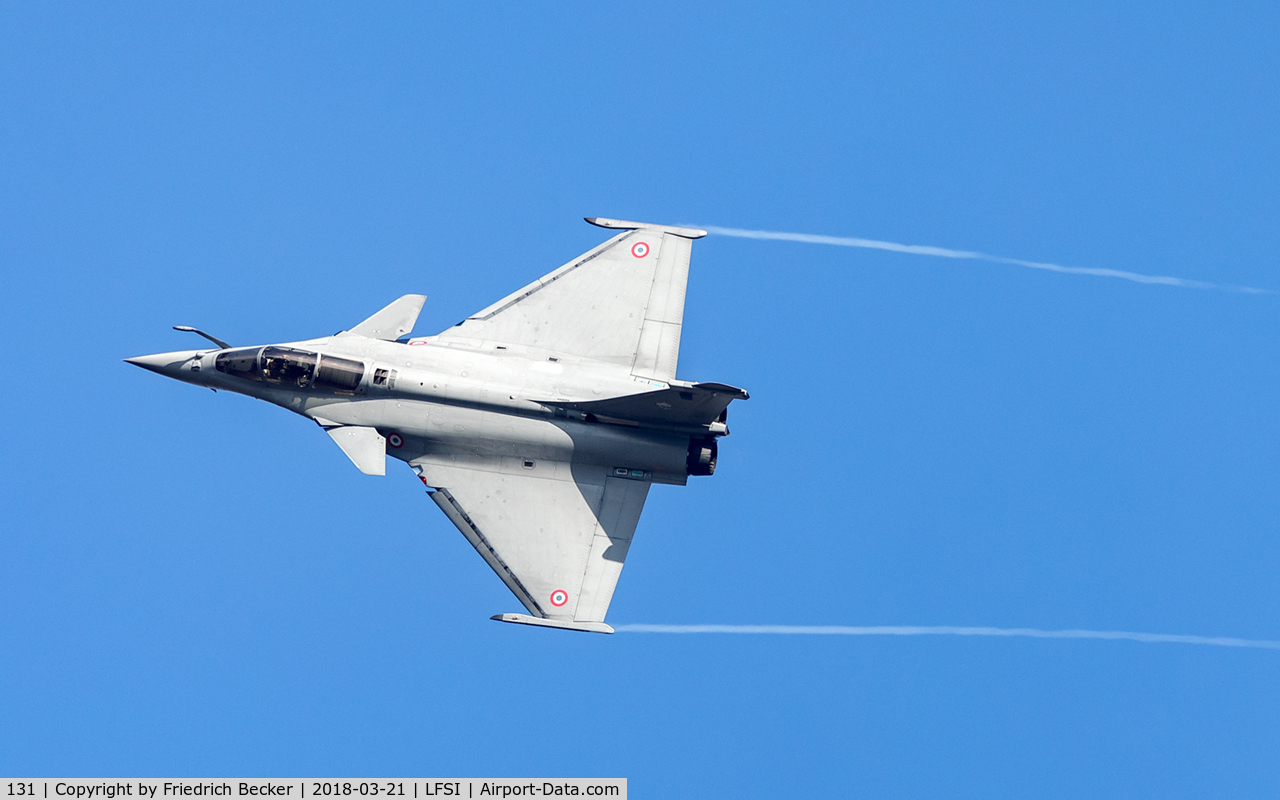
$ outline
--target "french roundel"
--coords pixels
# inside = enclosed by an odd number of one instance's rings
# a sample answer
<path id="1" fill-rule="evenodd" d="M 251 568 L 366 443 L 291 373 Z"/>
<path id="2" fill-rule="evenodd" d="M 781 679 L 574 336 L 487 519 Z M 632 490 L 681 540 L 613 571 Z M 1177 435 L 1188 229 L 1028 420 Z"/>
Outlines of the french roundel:
<path id="1" fill-rule="evenodd" d="M 568 601 L 568 593 L 561 589 L 557 589 L 550 594 L 550 601 L 554 607 L 563 607 Z"/>
<path id="2" fill-rule="evenodd" d="M 401 435 L 397 433 L 392 433 L 388 436 L 387 440 L 391 447 L 396 448 L 403 447 L 404 441 Z"/>
<path id="3" fill-rule="evenodd" d="M 631 249 L 632 255 L 637 258 L 643 258 L 647 256 L 650 250 L 649 245 L 645 242 L 641 241 L 634 244 Z"/>

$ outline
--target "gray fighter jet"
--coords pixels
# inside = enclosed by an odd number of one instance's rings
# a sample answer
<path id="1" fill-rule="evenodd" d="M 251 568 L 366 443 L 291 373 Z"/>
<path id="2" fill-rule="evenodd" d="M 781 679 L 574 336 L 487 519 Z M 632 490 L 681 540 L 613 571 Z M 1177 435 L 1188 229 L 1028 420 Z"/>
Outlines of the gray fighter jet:
<path id="1" fill-rule="evenodd" d="M 691 383 L 675 379 L 692 240 L 705 236 L 705 231 L 589 217 L 592 224 L 623 232 L 436 336 L 409 338 L 426 296 L 405 295 L 348 331 L 320 339 L 238 348 L 196 329 L 178 326 L 212 341 L 218 348 L 139 356 L 125 361 L 181 381 L 257 397 L 314 420 L 364 474 L 384 475 L 387 454 L 412 466 L 434 501 L 530 613 L 494 615 L 494 620 L 574 630 L 613 633 L 604 620 L 651 483 L 685 485 L 688 475 L 711 475 L 716 468 L 718 438 L 727 435 L 727 407 L 733 399 L 747 399 L 746 391 L 720 383 Z"/>

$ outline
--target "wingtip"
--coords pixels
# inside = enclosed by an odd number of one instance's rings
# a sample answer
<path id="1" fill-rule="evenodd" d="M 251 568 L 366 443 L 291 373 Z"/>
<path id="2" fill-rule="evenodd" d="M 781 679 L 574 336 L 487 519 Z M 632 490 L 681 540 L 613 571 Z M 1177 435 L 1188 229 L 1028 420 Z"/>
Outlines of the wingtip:
<path id="1" fill-rule="evenodd" d="M 597 217 L 583 217 L 585 221 L 593 225 L 604 228 L 620 230 L 634 230 L 645 229 L 668 233 L 690 239 L 697 239 L 707 236 L 707 231 L 691 228 L 648 223 Z"/>
<path id="2" fill-rule="evenodd" d="M 557 620 L 534 617 L 528 615 L 515 613 L 493 615 L 490 619 L 495 621 L 555 629 L 607 634 L 615 633 L 613 627 L 603 622 L 596 622 Z"/>

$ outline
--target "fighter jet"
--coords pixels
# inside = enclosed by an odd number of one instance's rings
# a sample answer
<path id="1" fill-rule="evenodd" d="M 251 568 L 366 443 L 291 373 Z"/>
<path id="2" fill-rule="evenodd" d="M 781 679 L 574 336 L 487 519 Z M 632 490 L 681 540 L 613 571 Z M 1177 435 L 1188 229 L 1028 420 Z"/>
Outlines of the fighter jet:
<path id="1" fill-rule="evenodd" d="M 727 407 L 748 392 L 722 383 L 693 383 L 675 379 L 691 247 L 706 231 L 600 218 L 585 218 L 594 225 L 622 231 L 609 240 L 435 336 L 409 337 L 426 297 L 406 294 L 349 330 L 323 338 L 238 348 L 193 327 L 175 326 L 208 339 L 217 347 L 128 358 L 127 362 L 184 382 L 259 398 L 314 420 L 365 475 L 384 475 L 387 454 L 410 465 L 436 504 L 529 612 L 494 615 L 500 621 L 589 632 L 613 633 L 605 618 L 651 484 L 685 485 L 689 476 L 709 476 L 716 470 L 719 437 L 728 436 Z"/>

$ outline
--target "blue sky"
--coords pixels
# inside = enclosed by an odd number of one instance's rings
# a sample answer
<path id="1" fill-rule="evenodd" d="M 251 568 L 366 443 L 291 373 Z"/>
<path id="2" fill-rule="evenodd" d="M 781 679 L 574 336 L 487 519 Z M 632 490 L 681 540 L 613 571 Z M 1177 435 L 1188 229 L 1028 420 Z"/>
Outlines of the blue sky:
<path id="1" fill-rule="evenodd" d="M 1273 651 L 1105 641 L 636 634 L 568 635 L 488 622 L 518 605 L 401 466 L 381 480 L 360 475 L 315 425 L 264 404 L 171 382 L 121 363 L 123 357 L 197 345 L 168 326 L 192 324 L 238 344 L 305 338 L 348 327 L 404 292 L 430 295 L 416 331 L 433 334 L 603 240 L 583 215 L 856 237 L 1278 290 L 1280 14 L 1273 5 L 887 4 L 129 4 L 0 6 L 0 290 L 7 456 L 0 465 L 0 774 L 44 776 L 623 776 L 637 796 L 1259 797 L 1280 794 L 1280 657 Z M 1276 346 L 1280 296 L 1208 291 L 871 250 L 711 236 L 695 244 L 679 375 L 746 386 L 713 478 L 653 490 L 610 613 L 610 622 L 1083 628 L 1280 639 Z"/>

